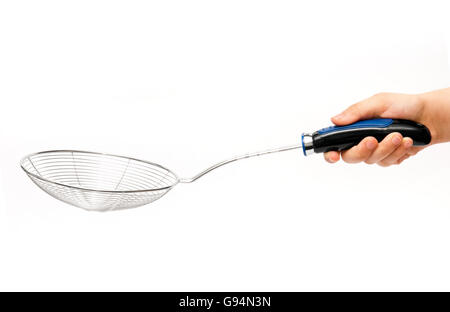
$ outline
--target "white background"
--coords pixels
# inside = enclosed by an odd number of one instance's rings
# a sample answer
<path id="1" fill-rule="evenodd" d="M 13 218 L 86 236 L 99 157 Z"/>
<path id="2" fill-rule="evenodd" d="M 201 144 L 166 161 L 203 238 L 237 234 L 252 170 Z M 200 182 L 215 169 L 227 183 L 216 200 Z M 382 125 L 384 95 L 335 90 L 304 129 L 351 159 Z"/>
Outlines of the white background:
<path id="1" fill-rule="evenodd" d="M 382 91 L 417 93 L 449 86 L 448 48 L 444 42 L 449 9 L 441 1 L 239 1 L 2 1 L 0 9 L 0 290 L 210 290 L 268 291 L 359 290 L 450 290 L 450 250 L 449 145 L 432 146 L 399 167 L 382 168 L 364 165 L 326 164 L 320 154 L 305 158 L 298 150 L 240 162 L 221 168 L 190 185 L 180 185 L 157 202 L 136 209 L 107 213 L 90 213 L 55 200 L 37 188 L 19 168 L 19 159 L 28 153 L 51 149 L 81 149 L 127 155 L 160 163 L 187 178 L 216 161 L 245 152 L 298 143 L 302 131 L 312 131 L 330 124 L 329 118 L 356 101 Z"/>

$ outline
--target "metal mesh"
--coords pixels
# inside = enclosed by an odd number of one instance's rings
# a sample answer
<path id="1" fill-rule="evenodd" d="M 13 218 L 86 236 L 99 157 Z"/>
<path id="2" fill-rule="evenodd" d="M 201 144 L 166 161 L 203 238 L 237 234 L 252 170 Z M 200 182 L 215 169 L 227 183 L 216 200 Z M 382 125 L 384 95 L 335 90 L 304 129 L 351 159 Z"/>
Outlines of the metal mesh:
<path id="1" fill-rule="evenodd" d="M 177 176 L 169 170 L 156 164 L 136 159 L 112 155 L 79 151 L 49 151 L 33 154 L 23 159 L 21 165 L 30 178 L 42 189 L 52 196 L 66 203 L 89 210 L 103 211 L 138 207 L 154 201 L 166 194 L 178 181 Z"/>

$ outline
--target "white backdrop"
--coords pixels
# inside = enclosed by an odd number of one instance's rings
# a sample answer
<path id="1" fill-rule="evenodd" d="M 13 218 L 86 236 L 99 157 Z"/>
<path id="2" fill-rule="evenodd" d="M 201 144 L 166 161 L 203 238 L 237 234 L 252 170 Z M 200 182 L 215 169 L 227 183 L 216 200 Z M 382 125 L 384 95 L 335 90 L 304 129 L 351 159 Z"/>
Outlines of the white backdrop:
<path id="1" fill-rule="evenodd" d="M 449 11 L 442 2 L 421 1 L 237 1 L 12 1 L 0 3 L 0 239 L 0 290 L 255 290 L 450 290 L 450 250 L 449 145 L 433 146 L 398 167 L 384 168 L 364 165 L 326 164 L 320 154 L 305 158 L 299 150 L 236 163 L 219 169 L 190 185 L 180 185 L 158 201 L 142 208 L 109 213 L 90 213 L 57 201 L 38 189 L 19 168 L 19 159 L 28 153 L 51 149 L 79 149 L 121 154 L 157 162 L 187 177 L 222 159 L 237 154 L 300 142 L 300 133 L 330 125 L 330 117 L 356 101 L 382 91 L 414 93 L 450 86 L 444 22 Z"/>

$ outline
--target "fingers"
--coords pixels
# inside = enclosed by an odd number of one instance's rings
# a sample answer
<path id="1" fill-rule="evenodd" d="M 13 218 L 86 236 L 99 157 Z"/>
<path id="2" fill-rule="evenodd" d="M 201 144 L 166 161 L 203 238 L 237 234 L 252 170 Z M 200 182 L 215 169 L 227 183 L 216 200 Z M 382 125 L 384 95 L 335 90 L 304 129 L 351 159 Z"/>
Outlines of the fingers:
<path id="1" fill-rule="evenodd" d="M 377 140 L 373 137 L 366 137 L 357 145 L 348 150 L 342 152 L 341 155 L 343 160 L 348 163 L 356 163 L 364 161 L 370 157 L 375 149 L 377 148 L 378 144 Z"/>
<path id="2" fill-rule="evenodd" d="M 372 164 L 377 163 L 389 156 L 391 154 L 401 145 L 403 137 L 400 133 L 392 133 L 387 136 L 379 143 L 378 147 L 365 162 L 368 164 Z"/>
<path id="3" fill-rule="evenodd" d="M 379 164 L 379 165 L 384 167 L 392 165 L 397 164 L 405 159 L 406 159 L 405 156 L 409 157 L 409 154 L 407 154 L 410 148 L 411 148 L 413 144 L 413 140 L 410 138 L 403 138 L 403 140 L 400 146 L 399 145 L 395 151 L 394 151 L 389 155 L 377 163 Z"/>
<path id="4" fill-rule="evenodd" d="M 367 137 L 358 144 L 350 149 L 340 153 L 335 151 L 328 152 L 324 154 L 325 160 L 330 163 L 336 163 L 341 157 L 347 163 L 355 163 L 364 162 L 368 164 L 377 164 L 383 167 L 399 164 L 408 158 L 418 153 L 424 147 L 414 147 L 412 138 L 403 138 L 400 133 L 392 133 L 387 136 L 379 143 L 377 141 L 374 137 Z"/>
<path id="5" fill-rule="evenodd" d="M 340 157 L 340 153 L 335 151 L 331 151 L 331 152 L 324 153 L 324 157 L 326 161 L 330 163 L 334 163 L 338 161 L 339 161 Z"/>
<path id="6" fill-rule="evenodd" d="M 390 102 L 391 95 L 388 93 L 380 93 L 362 101 L 352 105 L 343 112 L 339 114 L 331 119 L 334 124 L 339 125 L 346 125 L 357 121 L 363 119 L 368 119 L 378 117 L 385 111 Z"/>

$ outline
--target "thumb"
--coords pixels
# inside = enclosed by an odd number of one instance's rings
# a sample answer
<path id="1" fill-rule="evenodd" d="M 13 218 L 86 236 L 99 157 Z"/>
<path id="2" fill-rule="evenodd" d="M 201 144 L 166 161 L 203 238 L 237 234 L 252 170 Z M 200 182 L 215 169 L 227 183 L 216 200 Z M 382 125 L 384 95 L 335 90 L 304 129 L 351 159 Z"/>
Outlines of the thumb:
<path id="1" fill-rule="evenodd" d="M 362 101 L 352 105 L 345 110 L 341 113 L 335 116 L 331 119 L 333 123 L 339 126 L 353 123 L 359 120 L 369 119 L 373 118 L 378 117 L 386 110 L 389 94 L 378 94 Z"/>

